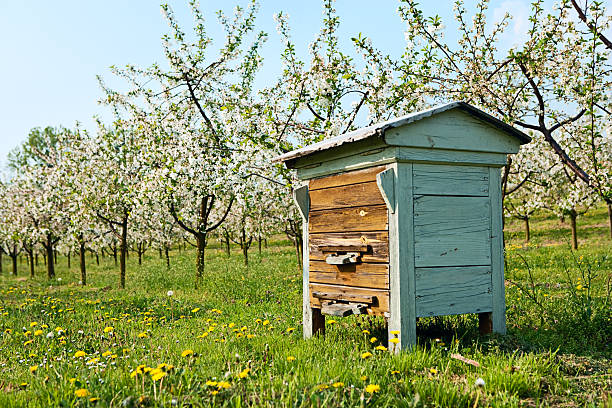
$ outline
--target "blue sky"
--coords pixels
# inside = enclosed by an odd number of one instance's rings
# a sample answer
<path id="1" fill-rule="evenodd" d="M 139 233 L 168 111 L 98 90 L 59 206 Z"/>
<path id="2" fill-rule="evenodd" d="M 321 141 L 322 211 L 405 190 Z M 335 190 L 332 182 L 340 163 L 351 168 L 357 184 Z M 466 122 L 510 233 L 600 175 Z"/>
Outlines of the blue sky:
<path id="1" fill-rule="evenodd" d="M 120 83 L 112 79 L 108 66 L 130 64 L 147 66 L 154 62 L 163 62 L 160 38 L 168 29 L 157 0 L 111 0 L 99 1 L 65 0 L 52 1 L 44 0 L 5 0 L 0 2 L 0 29 L 1 47 L 0 77 L 3 83 L 0 104 L 0 166 L 5 166 L 7 153 L 25 139 L 32 127 L 57 126 L 73 127 L 78 120 L 90 131 L 95 129 L 94 114 L 110 121 L 110 112 L 96 103 L 101 94 L 95 75 L 101 74 L 109 85 L 119 87 Z M 399 3 L 395 0 L 337 0 L 336 7 L 341 18 L 341 37 L 347 50 L 351 48 L 350 38 L 361 32 L 372 38 L 375 45 L 393 55 L 400 55 L 404 45 L 404 26 L 396 12 Z M 279 57 L 280 45 L 272 16 L 280 10 L 289 13 L 294 39 L 302 56 L 320 28 L 322 6 L 318 0 L 289 1 L 261 0 L 258 26 L 270 35 L 264 50 L 264 68 L 257 79 L 259 84 L 271 83 L 279 71 Z M 525 33 L 530 3 L 526 0 L 491 0 L 489 13 L 492 18 L 500 18 L 506 10 L 515 16 L 503 45 L 509 46 Z M 455 37 L 452 18 L 452 2 L 445 0 L 423 0 L 422 4 L 427 15 L 440 14 L 447 26 L 446 36 L 450 40 Z M 244 4 L 244 0 L 200 1 L 210 24 L 209 33 L 215 38 L 223 39 L 213 11 L 224 8 L 229 14 L 236 3 Z M 192 20 L 185 0 L 168 1 L 183 23 L 188 26 Z"/>

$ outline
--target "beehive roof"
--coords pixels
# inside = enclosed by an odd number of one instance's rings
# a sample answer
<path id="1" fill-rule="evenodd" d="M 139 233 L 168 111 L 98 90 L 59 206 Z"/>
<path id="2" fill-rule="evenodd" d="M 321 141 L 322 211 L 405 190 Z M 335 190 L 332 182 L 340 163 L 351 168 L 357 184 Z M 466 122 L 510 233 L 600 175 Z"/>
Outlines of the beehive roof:
<path id="1" fill-rule="evenodd" d="M 274 159 L 273 162 L 284 162 L 313 154 L 314 153 L 343 145 L 349 143 L 360 141 L 377 135 L 382 136 L 386 130 L 403 126 L 441 113 L 453 109 L 460 109 L 481 120 L 505 132 L 519 140 L 522 145 L 530 142 L 531 138 L 524 133 L 510 125 L 475 107 L 467 103 L 460 101 L 456 101 L 414 113 L 359 129 L 324 140 L 284 154 Z"/>

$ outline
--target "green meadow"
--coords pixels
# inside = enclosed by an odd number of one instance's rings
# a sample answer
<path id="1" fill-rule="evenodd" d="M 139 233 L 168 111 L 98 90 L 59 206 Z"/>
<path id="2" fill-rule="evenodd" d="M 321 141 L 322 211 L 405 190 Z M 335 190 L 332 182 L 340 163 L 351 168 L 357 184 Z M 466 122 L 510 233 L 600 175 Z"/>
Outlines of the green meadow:
<path id="1" fill-rule="evenodd" d="M 328 319 L 326 336 L 303 341 L 301 327 L 302 279 L 292 245 L 278 237 L 260 252 L 253 248 L 247 268 L 238 247 L 228 257 L 218 244 L 210 246 L 207 253 L 204 288 L 194 288 L 194 251 L 172 249 L 170 269 L 154 250 L 148 250 L 140 266 L 135 252 L 130 254 L 126 290 L 118 289 L 118 270 L 111 257 L 102 257 L 98 266 L 94 257 L 88 256 L 88 286 L 82 287 L 76 258 L 68 269 L 66 256 L 58 256 L 57 280 L 47 281 L 42 257 L 34 279 L 29 278 L 27 263 L 19 262 L 19 276 L 10 275 L 10 259 L 5 256 L 0 285 L 0 406 L 21 407 L 74 406 L 133 407 L 268 406 L 272 407 L 377 406 L 407 407 L 604 406 L 612 405 L 612 328 L 611 313 L 612 247 L 604 207 L 579 218 L 579 250 L 570 251 L 570 226 L 543 212 L 531 222 L 532 240 L 526 245 L 521 221 L 506 220 L 506 294 L 508 335 L 480 336 L 477 315 L 419 319 L 417 348 L 394 355 L 393 344 L 388 344 L 384 319 L 362 316 Z"/>

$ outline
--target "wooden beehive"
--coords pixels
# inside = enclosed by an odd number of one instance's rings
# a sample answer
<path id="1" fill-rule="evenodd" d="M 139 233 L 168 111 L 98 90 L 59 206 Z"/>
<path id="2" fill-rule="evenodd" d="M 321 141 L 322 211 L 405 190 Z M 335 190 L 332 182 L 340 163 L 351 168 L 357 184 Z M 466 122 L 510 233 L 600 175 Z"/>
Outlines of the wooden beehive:
<path id="1" fill-rule="evenodd" d="M 503 262 L 503 243 L 500 168 L 506 164 L 508 154 L 517 153 L 520 145 L 530 141 L 529 137 L 510 126 L 465 103 L 456 102 L 348 133 L 286 154 L 277 159 L 295 170 L 303 184 L 295 190 L 295 198 L 304 220 L 304 284 L 303 321 L 305 338 L 324 331 L 324 315 L 372 314 L 388 317 L 389 337 L 399 337 L 399 349 L 416 343 L 416 317 L 471 313 L 479 313 L 481 330 L 505 333 L 505 312 Z"/>

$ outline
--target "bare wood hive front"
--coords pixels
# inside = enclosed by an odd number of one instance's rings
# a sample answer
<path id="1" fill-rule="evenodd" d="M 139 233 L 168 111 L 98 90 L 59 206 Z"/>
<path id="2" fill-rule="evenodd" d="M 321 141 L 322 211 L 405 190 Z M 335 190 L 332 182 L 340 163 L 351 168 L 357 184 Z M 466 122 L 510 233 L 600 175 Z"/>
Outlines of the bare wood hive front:
<path id="1" fill-rule="evenodd" d="M 360 307 L 360 312 L 376 315 L 389 315 L 389 251 L 388 210 L 376 181 L 376 175 L 385 169 L 384 165 L 375 167 L 311 180 L 308 186 L 310 201 L 308 230 L 310 303 L 313 308 L 321 309 L 323 314 L 342 315 L 353 313 Z"/>
<path id="2" fill-rule="evenodd" d="M 520 145 L 531 141 L 528 137 L 510 126 L 467 104 L 459 102 L 445 105 L 359 130 L 285 154 L 278 159 L 297 172 L 298 179 L 304 183 L 293 191 L 304 222 L 303 318 L 304 338 L 324 332 L 326 315 L 370 314 L 387 317 L 389 338 L 398 344 L 397 350 L 416 344 L 416 317 L 471 313 L 478 313 L 482 331 L 505 332 L 505 310 L 501 189 L 500 168 L 506 164 L 508 154 L 518 152 Z"/>

